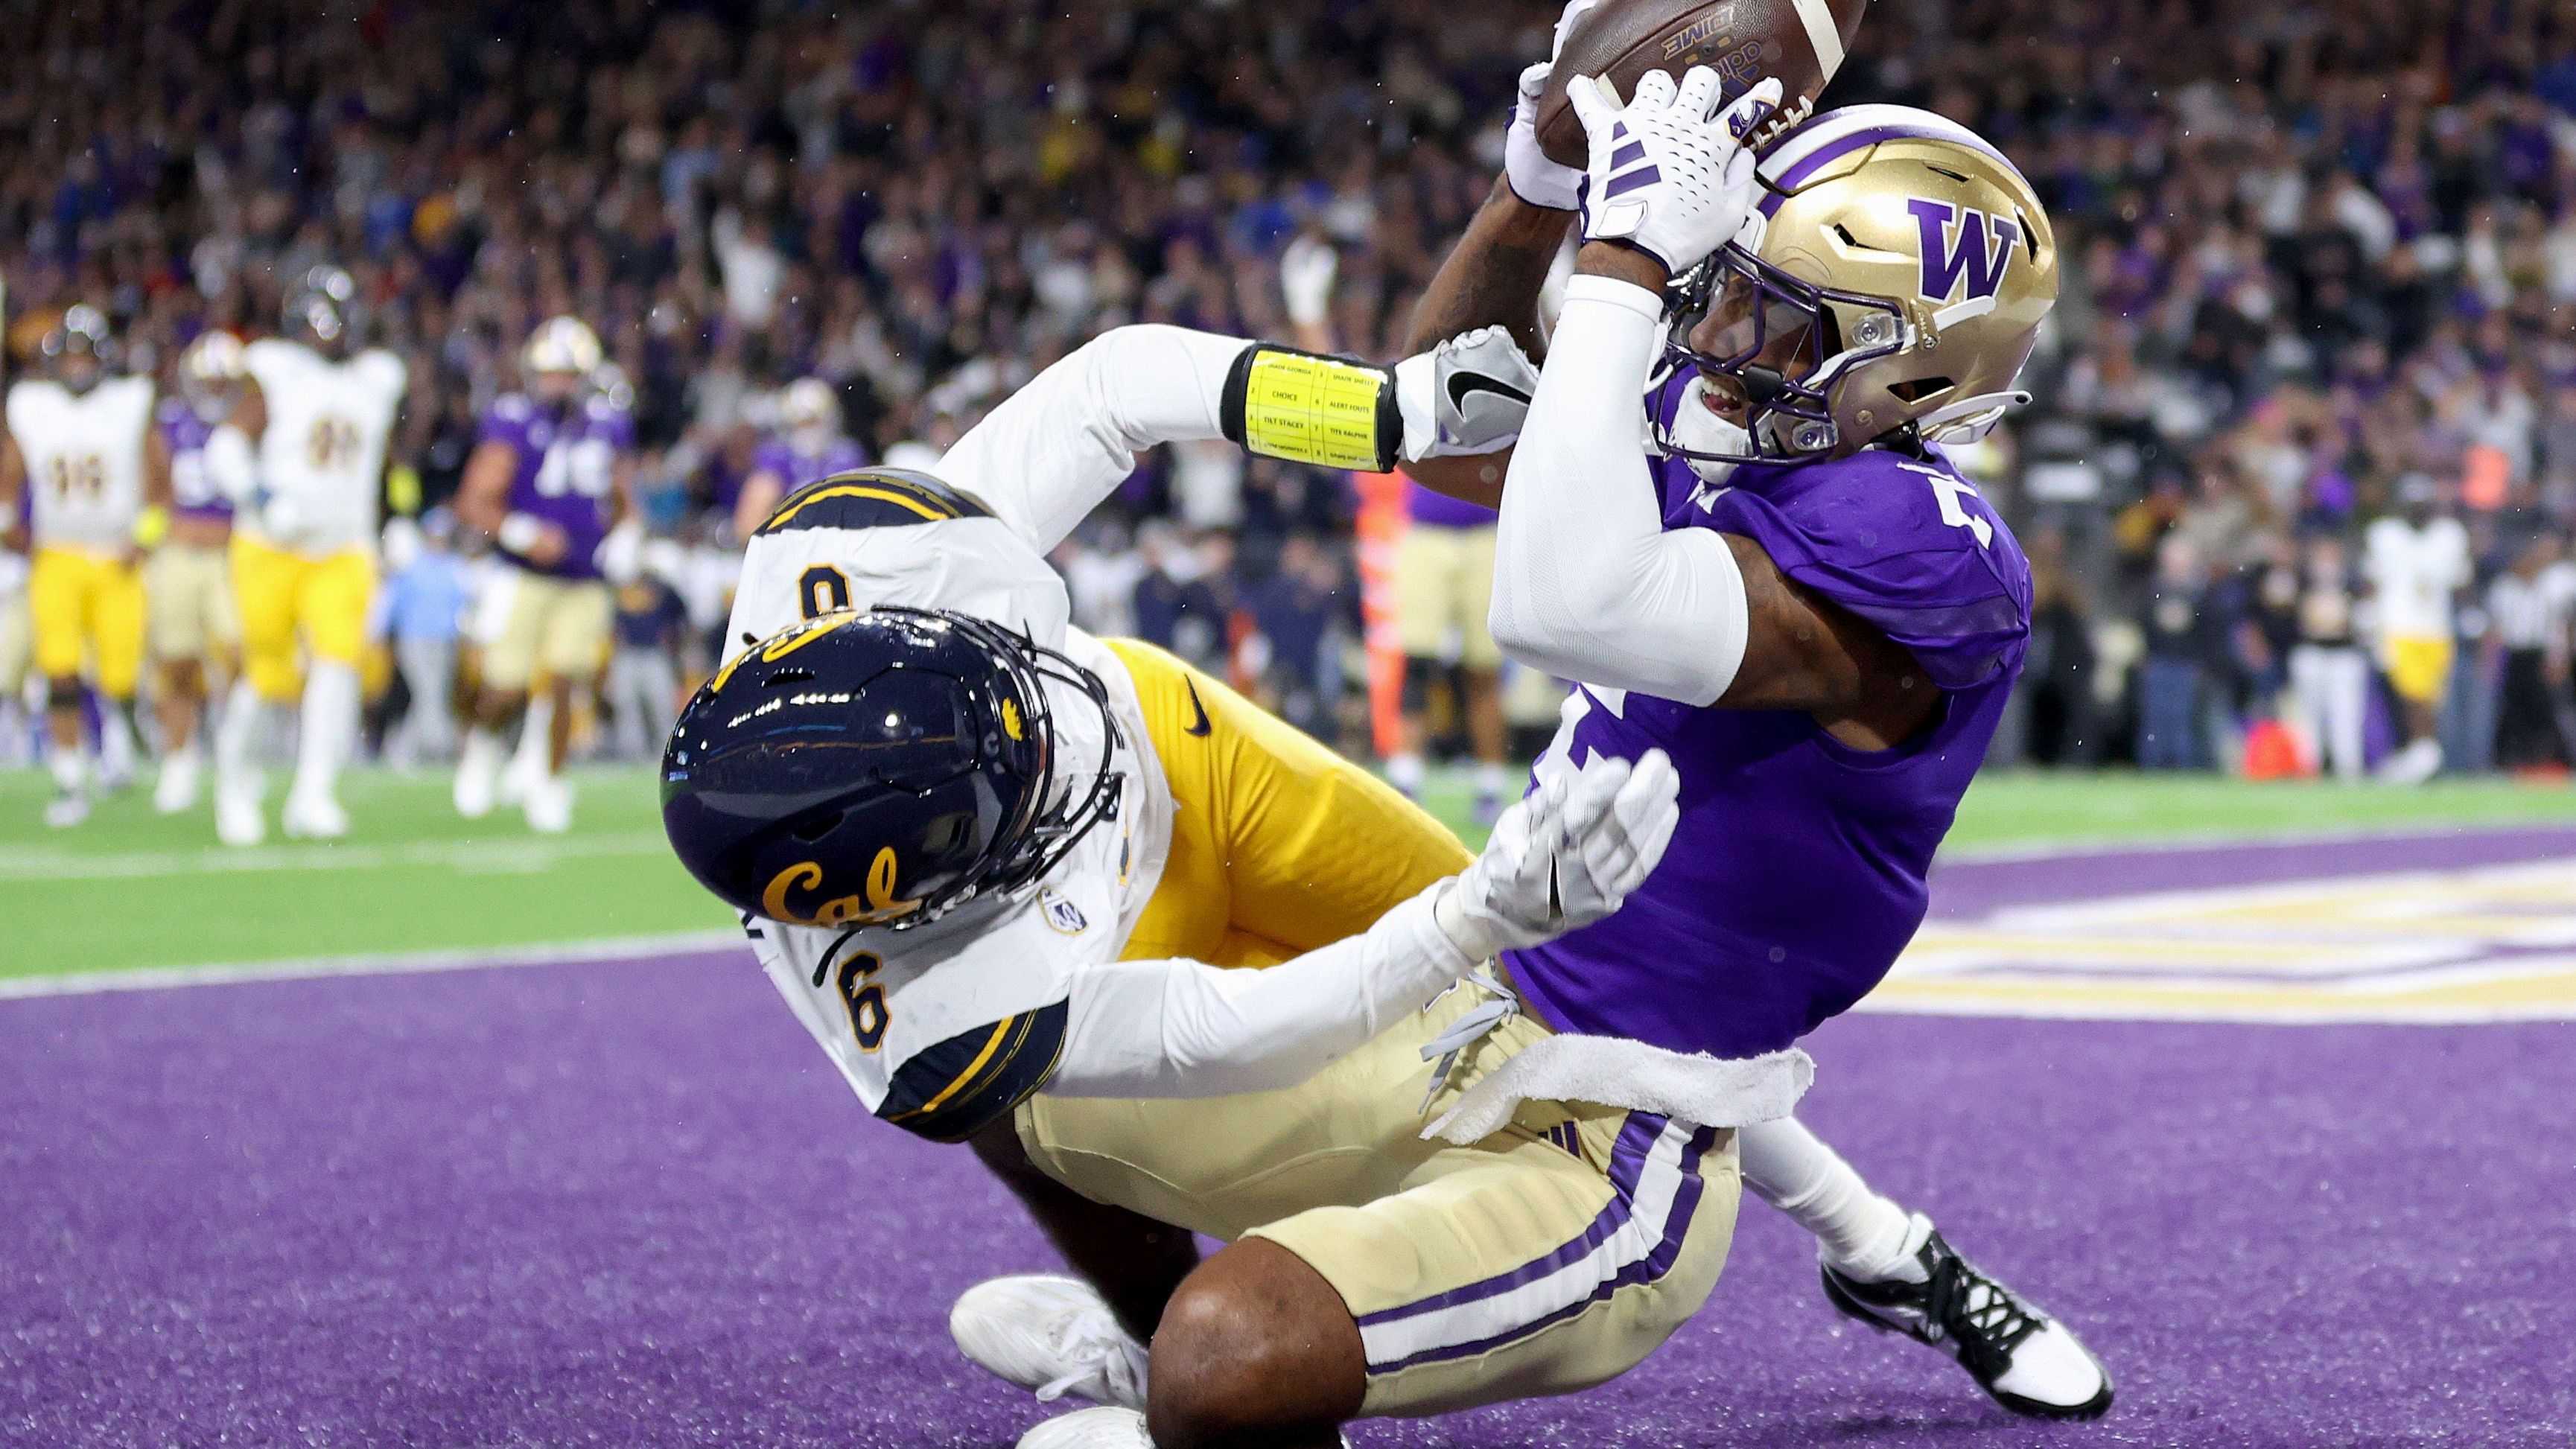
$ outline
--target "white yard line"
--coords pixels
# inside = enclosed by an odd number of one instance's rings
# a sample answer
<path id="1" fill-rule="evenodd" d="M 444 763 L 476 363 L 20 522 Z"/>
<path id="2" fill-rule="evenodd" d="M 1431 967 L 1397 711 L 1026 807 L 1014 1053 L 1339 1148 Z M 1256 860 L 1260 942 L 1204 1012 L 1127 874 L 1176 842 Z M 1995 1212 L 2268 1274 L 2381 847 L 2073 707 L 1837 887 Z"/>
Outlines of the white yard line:
<path id="1" fill-rule="evenodd" d="M 526 872 L 575 858 L 659 854 L 669 850 L 664 836 L 656 831 L 559 839 L 524 838 L 499 841 L 437 841 L 390 845 L 313 844 L 89 855 L 49 847 L 0 846 L 0 883 L 294 871 L 365 870 L 399 866 L 446 866 L 471 873 Z"/>
<path id="2" fill-rule="evenodd" d="M 748 948 L 740 931 L 714 931 L 467 950 L 324 957 L 250 963 L 96 971 L 0 979 L 0 1000 L 257 982 L 629 960 L 734 947 Z"/>

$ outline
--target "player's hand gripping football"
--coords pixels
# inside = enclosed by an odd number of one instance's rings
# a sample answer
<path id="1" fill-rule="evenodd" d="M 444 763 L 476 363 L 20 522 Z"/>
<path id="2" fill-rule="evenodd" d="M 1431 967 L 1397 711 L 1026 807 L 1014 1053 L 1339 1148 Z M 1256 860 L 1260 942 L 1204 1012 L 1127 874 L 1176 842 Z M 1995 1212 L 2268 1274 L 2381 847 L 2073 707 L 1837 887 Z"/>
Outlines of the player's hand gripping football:
<path id="1" fill-rule="evenodd" d="M 1719 76 L 1708 67 L 1692 67 L 1677 86 L 1666 71 L 1649 72 L 1637 85 L 1635 98 L 1623 107 L 1596 77 L 1574 76 L 1566 92 L 1586 131 L 1591 156 L 1582 189 L 1584 239 L 1623 242 L 1651 255 L 1673 274 L 1689 269 L 1734 238 L 1751 212 L 1758 195 L 1754 153 L 1742 143 L 1778 105 L 1782 92 L 1776 77 L 1755 85 L 1719 115 L 1710 115 L 1720 93 Z"/>
<path id="2" fill-rule="evenodd" d="M 1611 915 L 1658 864 L 1678 822 L 1678 774 L 1663 751 L 1651 750 L 1635 762 L 1597 755 L 1579 770 L 1550 772 L 1542 785 L 1502 814 L 1484 851 L 1437 901 L 1434 915 L 1449 938 L 1470 958 L 1482 960 L 1501 950 L 1535 946 Z"/>
<path id="3" fill-rule="evenodd" d="M 1520 72 L 1515 109 L 1504 140 L 1506 182 L 1520 199 L 1534 206 L 1563 211 L 1576 211 L 1583 172 L 1547 158 L 1536 135 L 1540 102 L 1556 58 L 1573 26 L 1600 0 L 1569 0 L 1555 25 L 1550 60 L 1533 64 Z"/>

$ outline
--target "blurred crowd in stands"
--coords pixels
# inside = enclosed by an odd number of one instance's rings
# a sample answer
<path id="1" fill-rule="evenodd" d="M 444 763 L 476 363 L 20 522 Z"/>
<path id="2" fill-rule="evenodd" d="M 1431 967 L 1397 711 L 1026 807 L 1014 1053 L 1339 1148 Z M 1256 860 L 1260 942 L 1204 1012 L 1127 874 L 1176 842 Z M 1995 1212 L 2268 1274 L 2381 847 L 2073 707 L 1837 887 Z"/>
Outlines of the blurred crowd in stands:
<path id="1" fill-rule="evenodd" d="M 281 283 L 328 259 L 357 274 L 372 331 L 412 364 L 393 502 L 431 522 L 404 535 L 384 612 L 387 641 L 456 630 L 470 548 L 438 514 L 530 328 L 556 313 L 588 318 L 633 392 L 655 569 L 623 598 L 607 748 L 653 749 L 652 718 L 714 653 L 742 521 L 731 510 L 787 383 L 821 377 L 866 457 L 918 466 L 1035 370 L 1108 325 L 1139 319 L 1290 338 L 1280 259 L 1302 246 L 1333 347 L 1391 358 L 1410 306 L 1495 176 L 1514 73 L 1545 50 L 1553 0 L 1109 0 L 734 4 L 96 0 L 1 9 L 0 248 L 13 358 L 69 302 L 103 305 L 149 369 L 208 326 L 272 330 Z M 1976 126 L 2019 160 L 2053 210 L 2069 285 L 2025 381 L 2039 399 L 1968 461 L 2024 537 L 2038 572 L 2039 630 L 2004 760 L 2283 771 L 2545 768 L 2576 758 L 2567 644 L 2576 584 L 2576 16 L 2562 0 L 2099 0 L 1882 0 L 1828 101 L 1921 104 Z M 1398 730 L 1371 716 L 1357 538 L 1365 482 L 1212 448 L 1154 455 L 1060 557 L 1082 623 L 1175 646 L 1353 751 L 1495 753 L 1493 715 L 1542 740 L 1555 714 L 1548 680 L 1489 678 L 1470 626 L 1378 639 L 1436 683 Z M 423 724 L 388 748 L 436 754 L 449 736 Z"/>

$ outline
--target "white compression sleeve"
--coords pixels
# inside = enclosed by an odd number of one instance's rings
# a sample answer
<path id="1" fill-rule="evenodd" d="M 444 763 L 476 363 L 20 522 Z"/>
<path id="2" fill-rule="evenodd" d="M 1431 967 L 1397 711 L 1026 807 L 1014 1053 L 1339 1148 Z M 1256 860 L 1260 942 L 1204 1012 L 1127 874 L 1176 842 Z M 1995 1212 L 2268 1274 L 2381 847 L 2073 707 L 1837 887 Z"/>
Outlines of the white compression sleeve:
<path id="1" fill-rule="evenodd" d="M 1661 304 L 1653 292 L 1612 278 L 1574 277 L 1508 472 L 1501 508 L 1495 586 L 1489 621 L 1494 639 L 1517 660 L 1565 678 L 1702 705 L 1714 703 L 1732 682 L 1743 658 L 1749 623 L 1743 578 L 1725 541 L 1710 529 L 1665 530 L 1644 451 L 1641 401 L 1660 342 Z"/>
<path id="2" fill-rule="evenodd" d="M 1188 960 L 1120 961 L 1084 971 L 1075 977 L 1065 1053 L 1044 1090 L 1059 1096 L 1199 1097 L 1292 1087 L 1376 1035 L 1400 1013 L 1417 1010 L 1476 965 L 1438 928 L 1433 903 L 1448 881 L 1390 910 L 1367 931 L 1266 969 L 1227 970 Z"/>
<path id="3" fill-rule="evenodd" d="M 1167 325 L 1139 324 L 1114 328 L 1052 365 L 996 408 L 949 451 L 938 468 L 943 480 L 970 493 L 1043 553 L 1053 548 L 1135 468 L 1137 453 L 1162 443 L 1223 438 L 1220 404 L 1230 368 L 1250 342 Z"/>

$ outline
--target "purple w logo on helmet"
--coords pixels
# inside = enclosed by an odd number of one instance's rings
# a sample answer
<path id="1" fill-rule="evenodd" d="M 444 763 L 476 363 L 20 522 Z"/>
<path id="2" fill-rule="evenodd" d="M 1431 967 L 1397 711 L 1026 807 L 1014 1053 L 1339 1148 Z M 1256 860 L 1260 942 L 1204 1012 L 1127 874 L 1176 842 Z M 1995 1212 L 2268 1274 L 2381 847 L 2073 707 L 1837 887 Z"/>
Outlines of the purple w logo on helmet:
<path id="1" fill-rule="evenodd" d="M 1921 296 L 1944 302 L 1965 282 L 1965 298 L 1994 297 L 2008 269 L 2020 233 L 2016 221 L 1940 200 L 1912 198 L 1907 208 L 1918 221 L 1921 243 Z"/>

